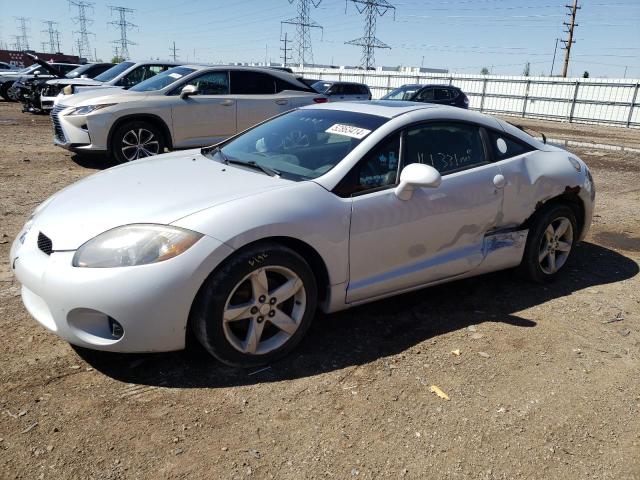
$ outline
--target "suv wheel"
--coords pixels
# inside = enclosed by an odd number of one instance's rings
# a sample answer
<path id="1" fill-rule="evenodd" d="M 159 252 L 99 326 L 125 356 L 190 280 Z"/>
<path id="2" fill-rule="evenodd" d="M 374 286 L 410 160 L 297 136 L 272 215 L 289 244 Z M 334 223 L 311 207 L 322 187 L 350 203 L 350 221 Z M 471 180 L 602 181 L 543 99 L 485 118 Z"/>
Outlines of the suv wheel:
<path id="1" fill-rule="evenodd" d="M 196 298 L 190 320 L 195 336 L 208 352 L 227 365 L 243 367 L 254 367 L 268 363 L 290 352 L 301 340 L 308 329 L 315 314 L 317 299 L 317 288 L 314 275 L 305 260 L 293 250 L 277 244 L 264 244 L 248 248 L 232 257 L 208 278 Z"/>
<path id="2" fill-rule="evenodd" d="M 122 125 L 114 132 L 111 144 L 112 154 L 116 161 L 120 163 L 124 163 L 163 153 L 165 148 L 165 141 L 162 132 L 154 125 L 145 121 L 132 121 Z"/>

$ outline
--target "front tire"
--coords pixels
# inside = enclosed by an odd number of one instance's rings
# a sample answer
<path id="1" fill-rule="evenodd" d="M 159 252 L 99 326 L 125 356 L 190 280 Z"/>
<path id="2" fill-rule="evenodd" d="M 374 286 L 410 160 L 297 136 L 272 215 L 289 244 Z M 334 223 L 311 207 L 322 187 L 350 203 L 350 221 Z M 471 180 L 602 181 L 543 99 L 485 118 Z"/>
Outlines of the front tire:
<path id="1" fill-rule="evenodd" d="M 160 129 L 148 122 L 144 121 L 132 121 L 119 126 L 114 133 L 111 145 L 111 152 L 114 159 L 120 163 L 124 163 L 159 154 L 163 153 L 165 148 L 165 141 L 164 136 Z"/>
<path id="2" fill-rule="evenodd" d="M 556 204 L 543 209 L 535 217 L 529 232 L 523 258 L 520 269 L 525 276 L 536 283 L 542 283 L 550 281 L 556 278 L 560 271 L 567 263 L 574 249 L 578 236 L 576 217 L 574 211 L 566 205 Z"/>
<path id="3" fill-rule="evenodd" d="M 4 100 L 8 102 L 11 101 L 9 97 L 8 91 L 11 86 L 13 82 L 6 82 L 2 84 L 0 84 L 0 95 Z"/>
<path id="4" fill-rule="evenodd" d="M 266 243 L 251 247 L 233 256 L 209 277 L 199 292 L 190 316 L 190 323 L 196 338 L 209 353 L 225 364 L 238 367 L 254 367 L 267 364 L 287 354 L 299 344 L 312 322 L 317 307 L 317 287 L 314 275 L 306 261 L 294 251 L 281 245 Z"/>

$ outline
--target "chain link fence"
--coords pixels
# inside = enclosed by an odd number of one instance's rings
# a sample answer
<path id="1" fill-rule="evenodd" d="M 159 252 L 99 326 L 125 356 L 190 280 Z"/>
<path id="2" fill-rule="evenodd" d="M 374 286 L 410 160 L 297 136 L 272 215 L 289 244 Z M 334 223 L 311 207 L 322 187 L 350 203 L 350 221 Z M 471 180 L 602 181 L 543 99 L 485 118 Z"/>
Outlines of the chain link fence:
<path id="1" fill-rule="evenodd" d="M 351 70 L 343 69 L 309 68 L 292 68 L 296 73 L 312 79 L 346 81 L 365 83 L 370 87 L 374 99 L 379 98 L 395 88 L 407 84 L 444 84 L 456 86 L 463 90 L 470 100 L 470 108 L 482 112 L 541 119 L 640 128 L 640 80 L 620 79 L 562 78 L 552 77 L 480 76 L 460 74 L 439 74 Z"/>

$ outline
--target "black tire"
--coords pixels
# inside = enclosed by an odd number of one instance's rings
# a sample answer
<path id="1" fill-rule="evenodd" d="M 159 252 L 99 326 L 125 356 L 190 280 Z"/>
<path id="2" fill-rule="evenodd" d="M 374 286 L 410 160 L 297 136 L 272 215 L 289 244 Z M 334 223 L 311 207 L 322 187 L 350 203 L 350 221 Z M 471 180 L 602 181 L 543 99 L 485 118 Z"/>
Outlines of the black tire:
<path id="1" fill-rule="evenodd" d="M 8 94 L 8 91 L 13 82 L 7 82 L 0 84 L 0 96 L 6 101 L 11 101 Z"/>
<path id="2" fill-rule="evenodd" d="M 211 274 L 201 288 L 194 302 L 189 321 L 195 337 L 210 354 L 225 364 L 236 367 L 255 367 L 269 363 L 287 354 L 297 346 L 306 333 L 315 315 L 317 304 L 317 286 L 312 270 L 304 259 L 296 252 L 279 244 L 265 243 L 250 247 L 230 257 L 224 264 Z M 301 281 L 305 302 L 305 308 L 295 330 L 282 345 L 277 348 L 262 354 L 241 352 L 227 337 L 229 330 L 228 323 L 225 331 L 223 316 L 228 300 L 240 290 L 243 280 L 253 272 L 266 267 L 285 268 L 295 273 Z M 268 327 L 282 335 L 269 320 L 268 316 L 264 315 L 264 332 Z M 252 312 L 254 320 L 242 320 L 238 323 L 255 321 L 255 316 L 261 314 Z M 287 308 L 285 303 L 271 308 Z M 269 293 L 273 290 L 269 283 Z M 291 303 L 295 300 L 292 296 Z"/>
<path id="3" fill-rule="evenodd" d="M 124 163 L 151 156 L 146 152 L 150 152 L 154 155 L 163 153 L 166 145 L 166 141 L 163 132 L 152 123 L 142 120 L 136 120 L 134 121 L 126 122 L 117 128 L 113 134 L 110 147 L 110 153 L 113 159 L 120 163 Z M 142 142 L 149 142 L 144 150 L 137 150 L 125 142 L 133 143 L 142 132 Z M 154 137 L 148 137 L 149 133 Z"/>
<path id="4" fill-rule="evenodd" d="M 537 283 L 544 283 L 554 280 L 568 262 L 574 250 L 578 237 L 577 222 L 574 210 L 568 206 L 560 204 L 553 204 L 545 207 L 535 215 L 531 222 L 524 253 L 520 268 L 521 274 L 530 280 Z M 570 249 L 557 270 L 551 273 L 548 257 L 540 261 L 540 257 L 544 252 L 548 243 L 545 232 L 550 225 L 559 225 L 562 219 L 567 219 L 571 225 L 571 232 L 564 234 L 568 237 L 564 243 L 571 239 Z M 561 251 L 558 255 L 566 253 Z"/>

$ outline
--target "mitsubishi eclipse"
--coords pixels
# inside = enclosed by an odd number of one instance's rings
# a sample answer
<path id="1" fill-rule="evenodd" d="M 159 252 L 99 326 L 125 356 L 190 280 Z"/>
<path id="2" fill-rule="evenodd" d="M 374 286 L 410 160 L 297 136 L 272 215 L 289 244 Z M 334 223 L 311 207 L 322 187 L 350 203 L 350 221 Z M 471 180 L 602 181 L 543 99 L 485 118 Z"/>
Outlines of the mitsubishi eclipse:
<path id="1" fill-rule="evenodd" d="M 230 365 L 253 366 L 268 363 L 292 350 L 304 336 L 318 308 L 328 313 L 414 289 L 513 267 L 537 283 L 556 278 L 568 262 L 577 242 L 585 237 L 591 223 L 595 194 L 593 179 L 585 163 L 572 154 L 537 140 L 507 123 L 489 116 L 453 107 L 394 101 L 316 104 L 282 114 L 212 147 L 166 154 L 117 166 L 93 175 L 62 190 L 37 207 L 11 247 L 11 265 L 22 286 L 23 305 L 39 323 L 72 344 L 94 349 L 123 352 L 171 351 L 184 348 L 187 335 L 192 333 L 213 356 Z"/>

